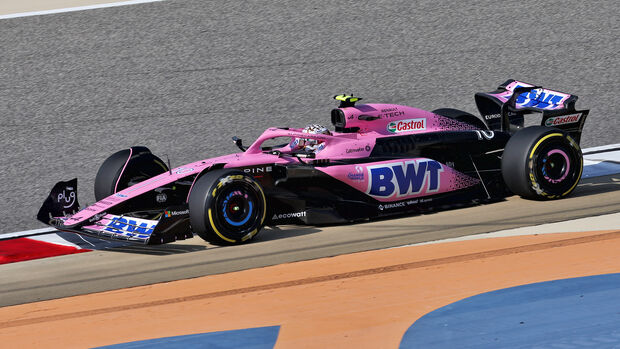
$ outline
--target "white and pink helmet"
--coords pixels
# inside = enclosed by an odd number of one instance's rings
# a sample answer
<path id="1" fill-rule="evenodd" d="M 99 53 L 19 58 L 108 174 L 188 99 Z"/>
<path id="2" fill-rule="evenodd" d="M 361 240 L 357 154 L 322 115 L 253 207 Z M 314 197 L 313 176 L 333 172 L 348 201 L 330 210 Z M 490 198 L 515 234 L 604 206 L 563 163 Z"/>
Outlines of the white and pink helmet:
<path id="1" fill-rule="evenodd" d="M 298 148 L 304 148 L 308 152 L 317 152 L 321 150 L 325 147 L 324 142 L 320 140 L 308 138 L 299 139 Z M 305 127 L 302 131 L 303 133 L 314 134 L 321 134 L 332 135 L 328 128 L 322 125 L 317 124 L 313 124 Z"/>

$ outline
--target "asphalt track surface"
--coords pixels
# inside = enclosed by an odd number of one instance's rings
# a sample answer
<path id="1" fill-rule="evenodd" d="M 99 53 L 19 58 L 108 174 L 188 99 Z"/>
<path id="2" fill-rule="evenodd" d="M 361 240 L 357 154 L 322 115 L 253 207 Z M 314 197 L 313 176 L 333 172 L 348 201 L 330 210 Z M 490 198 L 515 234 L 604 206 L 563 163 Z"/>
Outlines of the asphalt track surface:
<path id="1" fill-rule="evenodd" d="M 145 145 L 158 155 L 168 154 L 173 165 L 236 151 L 229 138 L 234 134 L 250 142 L 269 126 L 302 126 L 315 122 L 329 124 L 329 110 L 335 105 L 331 98 L 335 93 L 352 92 L 370 102 L 398 103 L 429 109 L 454 106 L 476 113 L 473 96 L 476 91 L 489 91 L 510 77 L 579 95 L 578 107 L 592 108 L 583 136 L 582 147 L 618 143 L 618 57 L 620 37 L 619 12 L 616 1 L 583 2 L 579 1 L 521 2 L 473 1 L 463 2 L 411 1 L 384 1 L 365 3 L 346 1 L 250 1 L 223 1 L 172 0 L 147 4 L 41 16 L 0 20 L 0 176 L 2 180 L 0 208 L 0 233 L 43 227 L 33 217 L 55 181 L 79 177 L 81 204 L 93 202 L 93 180 L 99 164 L 113 152 L 134 145 Z"/>

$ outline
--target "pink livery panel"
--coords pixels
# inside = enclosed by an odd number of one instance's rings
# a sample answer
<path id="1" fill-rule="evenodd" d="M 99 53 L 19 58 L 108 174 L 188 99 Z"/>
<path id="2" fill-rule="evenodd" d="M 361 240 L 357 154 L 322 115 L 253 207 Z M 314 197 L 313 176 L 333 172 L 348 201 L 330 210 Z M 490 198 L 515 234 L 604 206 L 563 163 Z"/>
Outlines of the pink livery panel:
<path id="1" fill-rule="evenodd" d="M 358 164 L 331 166 L 317 169 L 333 177 L 382 202 L 390 202 L 412 198 L 428 196 L 467 188 L 478 184 L 479 180 L 465 175 L 437 161 L 426 158 L 413 158 Z"/>
<path id="2" fill-rule="evenodd" d="M 344 123 L 346 128 L 358 128 L 361 133 L 375 132 L 381 135 L 393 136 L 398 135 L 454 130 L 473 130 L 478 129 L 477 127 L 449 118 L 438 115 L 428 111 L 406 106 L 391 104 L 364 104 L 351 107 L 339 108 L 343 115 Z"/>
<path id="3" fill-rule="evenodd" d="M 99 219 L 109 209 L 127 200 L 145 193 L 182 178 L 196 174 L 212 165 L 213 161 L 199 161 L 184 166 L 173 169 L 169 172 L 166 172 L 137 184 L 124 189 L 101 200 L 85 208 L 74 215 L 66 219 L 64 224 L 67 226 L 73 226 L 86 220 L 90 223 Z"/>

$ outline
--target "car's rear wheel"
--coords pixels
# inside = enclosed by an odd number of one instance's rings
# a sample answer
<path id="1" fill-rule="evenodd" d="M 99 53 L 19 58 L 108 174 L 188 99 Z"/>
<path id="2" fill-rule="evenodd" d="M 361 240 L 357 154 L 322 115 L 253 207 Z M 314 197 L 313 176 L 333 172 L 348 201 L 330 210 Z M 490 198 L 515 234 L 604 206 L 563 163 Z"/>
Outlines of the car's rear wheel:
<path id="1" fill-rule="evenodd" d="M 229 245 L 247 243 L 255 237 L 264 224 L 266 211 L 266 199 L 260 184 L 252 177 L 239 170 L 219 169 L 208 172 L 197 180 L 189 196 L 190 223 L 193 231 L 205 240 L 218 245 Z"/>
<path id="2" fill-rule="evenodd" d="M 148 148 L 140 146 L 136 146 L 116 152 L 106 159 L 100 167 L 95 178 L 95 197 L 97 201 L 101 200 L 136 183 L 147 179 L 168 171 L 168 168 L 163 161 L 156 156 L 152 154 Z"/>
<path id="3" fill-rule="evenodd" d="M 582 152 L 579 146 L 567 133 L 558 129 L 539 126 L 532 126 L 519 131 L 512 136 L 505 147 L 502 158 L 502 175 L 507 186 L 512 192 L 525 198 L 536 199 L 558 199 L 569 195 L 575 188 L 581 177 L 583 166 Z"/>
<path id="4" fill-rule="evenodd" d="M 487 125 L 480 119 L 474 115 L 467 112 L 456 109 L 450 108 L 442 108 L 431 111 L 435 114 L 453 119 L 474 126 L 483 130 L 488 129 Z"/>

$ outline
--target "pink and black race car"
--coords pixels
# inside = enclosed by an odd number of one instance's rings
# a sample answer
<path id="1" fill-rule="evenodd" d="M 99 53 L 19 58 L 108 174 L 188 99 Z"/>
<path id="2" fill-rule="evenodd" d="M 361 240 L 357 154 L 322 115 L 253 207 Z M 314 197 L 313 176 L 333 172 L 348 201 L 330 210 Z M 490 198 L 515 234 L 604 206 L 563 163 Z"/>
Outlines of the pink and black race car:
<path id="1" fill-rule="evenodd" d="M 209 242 L 220 244 L 238 244 L 251 241 L 264 225 L 293 224 L 334 224 L 423 211 L 459 203 L 490 202 L 514 194 L 531 199 L 559 199 L 571 193 L 580 179 L 583 165 L 579 141 L 588 110 L 575 110 L 576 96 L 509 79 L 494 92 L 476 94 L 475 99 L 483 119 L 457 109 L 440 109 L 430 112 L 406 106 L 389 104 L 356 104 L 361 98 L 344 95 L 335 96 L 341 105 L 330 113 L 334 131 L 316 124 L 305 128 L 268 128 L 250 147 L 245 147 L 240 139 L 232 138 L 242 152 L 198 161 L 172 169 L 145 147 L 138 146 L 116 152 L 103 162 L 95 178 L 95 203 L 80 210 L 77 198 L 77 179 L 57 183 L 39 211 L 37 219 L 60 230 L 107 239 L 132 241 L 147 244 L 159 244 L 192 237 L 194 232 Z M 524 116 L 533 113 L 543 114 L 540 126 L 524 127 Z"/>

